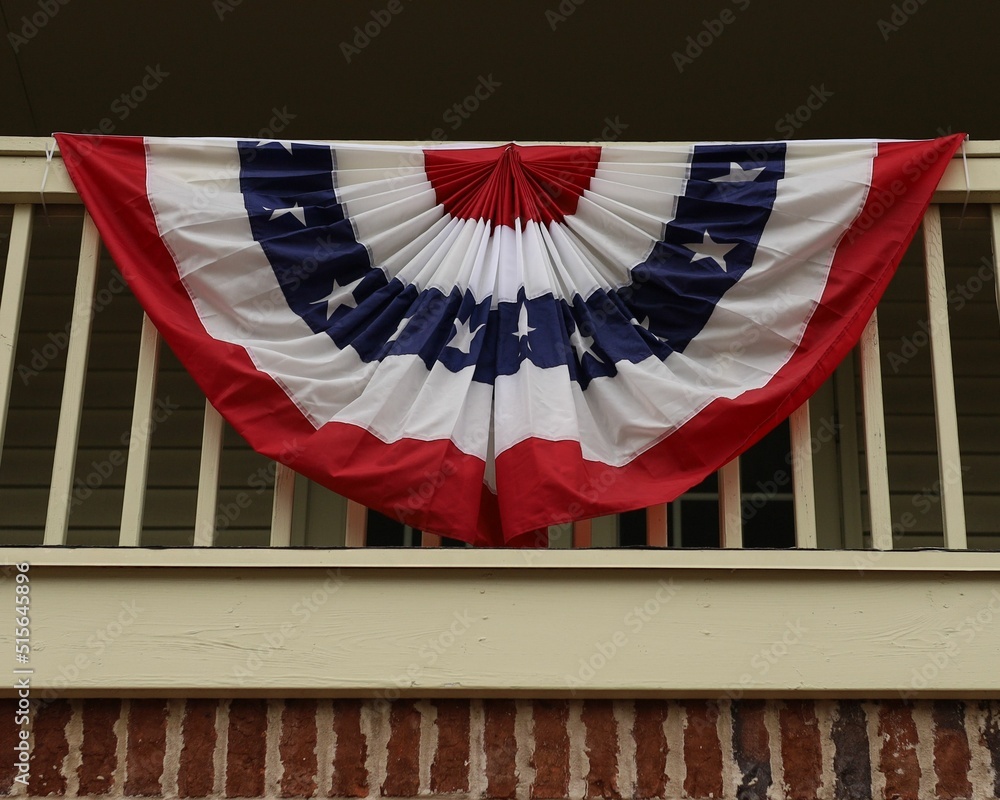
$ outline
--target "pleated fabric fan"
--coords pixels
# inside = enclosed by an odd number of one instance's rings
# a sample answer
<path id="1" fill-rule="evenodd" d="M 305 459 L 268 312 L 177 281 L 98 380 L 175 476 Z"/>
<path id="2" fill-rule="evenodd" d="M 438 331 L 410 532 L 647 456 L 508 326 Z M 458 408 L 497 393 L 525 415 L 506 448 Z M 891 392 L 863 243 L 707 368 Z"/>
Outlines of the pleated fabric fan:
<path id="1" fill-rule="evenodd" d="M 350 143 L 103 137 L 58 134 L 57 141 L 71 176 L 133 292 L 212 403 L 254 448 L 348 497 L 413 525 L 480 545 L 525 545 L 548 525 L 668 502 L 749 447 L 806 400 L 855 344 L 916 229 L 961 135 L 917 142 L 818 141 L 691 145 L 444 145 L 427 147 Z"/>

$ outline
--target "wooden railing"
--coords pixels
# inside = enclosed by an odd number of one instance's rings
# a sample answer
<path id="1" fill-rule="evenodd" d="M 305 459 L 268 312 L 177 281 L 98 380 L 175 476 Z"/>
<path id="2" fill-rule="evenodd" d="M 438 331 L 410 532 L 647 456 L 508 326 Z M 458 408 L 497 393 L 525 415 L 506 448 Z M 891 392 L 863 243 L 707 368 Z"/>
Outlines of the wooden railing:
<path id="1" fill-rule="evenodd" d="M 989 204 L 994 252 L 1000 245 L 1000 143 L 971 143 L 966 166 L 958 159 L 951 165 L 923 223 L 924 260 L 943 531 L 944 547 L 960 550 L 967 548 L 967 534 L 940 205 Z M 57 154 L 47 165 L 45 151 L 48 140 L 0 139 L 0 204 L 13 205 L 0 310 L 0 459 L 2 455 L 26 281 L 31 261 L 32 232 L 43 201 L 49 206 L 80 203 Z M 43 538 L 47 546 L 67 543 L 101 245 L 96 227 L 84 211 L 70 327 Z M 870 546 L 877 550 L 893 549 L 893 533 L 878 321 L 876 313 L 867 326 L 858 349 L 863 417 L 863 446 L 867 476 Z M 118 543 L 121 547 L 143 544 L 143 524 L 160 345 L 157 330 L 144 315 L 136 371 Z M 796 547 L 818 547 L 817 500 L 809 403 L 804 404 L 790 418 L 792 481 Z M 215 540 L 224 422 L 214 408 L 205 402 L 193 537 L 194 546 L 212 546 Z M 720 545 L 729 549 L 743 547 L 743 494 L 738 458 L 718 471 Z M 275 471 L 269 541 L 272 548 L 291 545 L 297 480 L 292 470 L 280 464 Z M 365 546 L 367 509 L 351 501 L 346 506 L 344 544 L 349 547 Z M 665 504 L 646 509 L 646 545 L 668 547 L 668 513 Z M 572 526 L 572 547 L 591 547 L 591 522 L 583 521 Z M 440 546 L 442 537 L 425 532 L 421 542 L 424 547 Z"/>

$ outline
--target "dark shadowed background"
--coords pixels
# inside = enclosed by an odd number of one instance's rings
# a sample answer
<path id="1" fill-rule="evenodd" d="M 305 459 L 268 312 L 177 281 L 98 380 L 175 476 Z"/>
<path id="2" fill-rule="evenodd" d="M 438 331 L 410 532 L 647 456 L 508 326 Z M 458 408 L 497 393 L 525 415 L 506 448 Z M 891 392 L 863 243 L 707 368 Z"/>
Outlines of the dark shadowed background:
<path id="1" fill-rule="evenodd" d="M 55 130 L 171 135 L 273 136 L 284 138 L 506 140 L 679 140 L 850 137 L 922 137 L 964 129 L 975 139 L 1000 138 L 1000 106 L 986 89 L 1000 84 L 1000 3 L 927 1 L 818 3 L 727 0 L 664 3 L 555 0 L 548 2 L 434 2 L 430 0 L 270 3 L 253 0 L 207 0 L 153 3 L 119 0 L 0 0 L 4 45 L 0 49 L 0 135 L 46 135 Z"/>

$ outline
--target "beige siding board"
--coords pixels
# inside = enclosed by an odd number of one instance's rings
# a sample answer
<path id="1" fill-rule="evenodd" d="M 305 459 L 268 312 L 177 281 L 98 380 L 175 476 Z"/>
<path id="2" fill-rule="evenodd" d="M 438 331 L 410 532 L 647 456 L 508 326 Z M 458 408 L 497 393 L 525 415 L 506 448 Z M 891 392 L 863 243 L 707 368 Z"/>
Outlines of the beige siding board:
<path id="1" fill-rule="evenodd" d="M 85 396 L 87 405 L 94 408 L 131 410 L 132 395 L 135 385 L 135 368 L 112 370 L 90 368 L 88 372 L 85 387 Z M 36 376 L 28 376 L 30 393 L 23 393 L 11 404 L 14 409 L 58 409 L 64 372 L 50 367 L 42 371 Z M 199 408 L 204 396 L 187 374 L 175 371 L 167 372 L 160 370 L 158 379 L 159 395 L 187 408 Z M 135 363 L 134 352 L 121 352 L 119 363 Z M 22 380 L 15 376 L 15 381 Z"/>
<path id="2" fill-rule="evenodd" d="M 25 332 L 48 333 L 53 329 L 52 320 L 68 320 L 72 313 L 72 295 L 46 296 L 31 293 L 26 295 L 24 306 Z M 107 332 L 114 331 L 136 335 L 141 324 L 142 311 L 137 303 L 122 293 L 95 315 L 95 328 Z M 73 282 L 70 278 L 69 286 L 71 292 Z M 96 289 L 100 290 L 103 284 L 99 283 Z"/>
<path id="3" fill-rule="evenodd" d="M 932 416 L 894 414 L 887 421 L 887 431 L 895 453 L 934 453 L 933 439 L 934 429 L 934 421 Z M 960 441 L 963 453 L 993 453 L 1000 452 L 1000 441 L 996 415 L 960 415 L 959 424 Z M 928 448 L 927 441 L 931 443 Z"/>
<path id="4" fill-rule="evenodd" d="M 199 452 L 198 448 L 176 449 L 161 448 L 152 450 L 147 485 L 154 488 L 164 488 L 193 487 L 199 465 Z M 12 471 L 21 486 L 46 486 L 51 467 L 51 455 L 43 450 L 32 448 L 11 448 L 4 457 L 9 457 Z M 220 487 L 225 488 L 248 488 L 247 476 L 255 473 L 259 456 L 249 450 L 226 449 L 223 453 L 220 474 Z M 108 448 L 81 448 L 77 454 L 76 474 L 81 475 L 95 468 L 95 463 L 108 458 Z M 122 487 L 124 483 L 124 470 L 114 470 L 104 481 L 102 485 L 110 487 Z"/>
<path id="5" fill-rule="evenodd" d="M 926 320 L 926 301 L 901 303 L 887 302 L 880 305 L 880 326 L 881 317 L 885 316 L 884 340 L 888 349 L 905 337 L 910 339 L 921 329 L 918 324 L 920 320 Z M 982 331 L 994 330 L 997 324 L 995 308 L 991 302 L 983 301 L 968 303 L 956 317 L 955 340 L 972 338 L 977 339 L 982 337 Z M 957 324 L 961 319 L 962 325 Z"/>
<path id="6" fill-rule="evenodd" d="M 304 508 L 302 515 L 302 535 L 303 544 L 313 547 L 341 547 L 345 545 L 346 528 L 348 513 L 348 501 L 343 497 L 317 484 L 301 478 L 300 485 L 305 491 L 299 492 L 297 487 L 297 506 L 301 503 Z"/>
<path id="7" fill-rule="evenodd" d="M 468 621 L 469 634 L 401 689 L 411 695 L 468 694 L 651 694 L 704 695 L 737 690 L 749 695 L 841 695 L 892 696 L 953 637 L 965 618 L 989 607 L 1000 609 L 996 573 L 882 572 L 872 554 L 856 553 L 871 566 L 852 570 L 601 569 L 601 592 L 593 591 L 593 576 L 582 570 L 507 568 L 501 581 L 488 568 L 449 568 L 446 574 L 432 568 L 273 568 L 269 570 L 114 568 L 113 591 L 109 591 L 109 569 L 32 567 L 33 636 L 46 647 L 35 649 L 33 686 L 37 692 L 58 685 L 60 667 L 85 652 L 95 628 L 137 609 L 125 632 L 81 673 L 66 692 L 74 695 L 136 693 L 179 695 L 186 693 L 369 694 L 394 688 L 424 646 L 459 617 Z M 995 654 L 1000 648 L 1000 626 L 984 626 L 971 641 L 956 638 L 962 653 L 926 687 L 925 693 L 1000 696 Z M 628 657 L 612 659 L 583 688 L 570 685 L 566 675 L 577 675 L 579 654 L 617 631 L 626 631 Z M 763 645 L 783 639 L 795 642 L 766 672 L 754 666 Z M 623 622 L 630 610 L 658 596 L 659 610 L 637 629 Z M 235 670 L 256 652 L 264 652 L 250 686 L 240 684 Z M 296 630 L 280 649 L 267 647 L 265 635 L 286 622 Z M 301 603 L 314 595 L 324 599 L 304 623 Z M 0 584 L 0 601 L 12 602 L 13 583 Z M 420 596 L 420 603 L 401 607 L 398 598 Z M 424 559 L 441 551 L 424 548 Z"/>
<path id="8" fill-rule="evenodd" d="M 152 487 L 147 491 L 145 527 L 194 526 L 197 489 L 186 487 L 174 489 Z M 238 519 L 240 525 L 270 527 L 271 492 L 256 487 L 220 489 L 213 516 L 229 511 L 235 519 L 225 523 L 226 528 Z M 72 507 L 71 523 L 73 527 L 114 526 L 119 525 L 124 491 L 119 488 L 105 488 L 101 486 Z M 0 523 L 18 526 L 37 524 L 37 510 L 45 507 L 48 490 L 44 487 L 17 488 L 0 488 Z"/>
<path id="9" fill-rule="evenodd" d="M 120 442 L 123 434 L 128 435 L 130 416 L 128 409 L 94 409 L 85 414 L 80 428 L 80 445 L 92 447 L 108 446 Z M 24 409 L 18 412 L 19 425 L 8 432 L 8 443 L 13 446 L 40 446 L 51 445 L 56 437 L 51 425 L 52 411 Z M 168 429 L 172 442 L 197 443 L 200 438 L 202 413 L 200 409 L 183 409 L 173 413 L 157 432 Z"/>
<path id="10" fill-rule="evenodd" d="M 890 473 L 893 478 L 892 487 L 898 491 L 920 492 L 929 489 L 938 479 L 938 468 L 937 459 L 931 454 L 890 454 L 889 459 Z M 965 491 L 972 493 L 1000 492 L 1000 452 L 992 454 L 981 454 L 967 455 L 963 457 L 963 476 Z"/>
<path id="11" fill-rule="evenodd" d="M 978 338 L 953 341 L 953 353 L 954 373 L 956 378 L 995 377 L 1000 373 L 1000 339 L 983 337 L 982 331 Z M 889 362 L 884 359 L 886 380 L 889 380 L 897 375 L 903 377 L 930 377 L 931 371 L 928 349 L 924 347 L 920 351 L 918 356 L 901 361 Z M 894 351 L 899 352 L 900 348 L 896 346 Z"/>
<path id="12" fill-rule="evenodd" d="M 913 377 L 886 376 L 884 381 L 884 395 L 887 408 L 903 410 L 908 414 L 933 414 L 935 410 L 930 376 Z M 997 398 L 1000 397 L 1000 374 L 987 377 L 961 377 L 955 379 L 955 391 L 959 415 L 980 414 L 997 414 L 998 410 Z"/>
<path id="13" fill-rule="evenodd" d="M 935 489 L 928 488 L 919 492 L 905 492 L 893 493 L 890 498 L 891 519 L 897 532 L 942 534 L 942 526 L 940 502 Z M 1000 533 L 1000 495 L 988 495 L 966 494 L 965 503 L 968 533 L 985 534 Z M 942 538 L 935 546 L 943 546 Z M 868 527 L 868 518 L 865 514 L 865 526 Z"/>

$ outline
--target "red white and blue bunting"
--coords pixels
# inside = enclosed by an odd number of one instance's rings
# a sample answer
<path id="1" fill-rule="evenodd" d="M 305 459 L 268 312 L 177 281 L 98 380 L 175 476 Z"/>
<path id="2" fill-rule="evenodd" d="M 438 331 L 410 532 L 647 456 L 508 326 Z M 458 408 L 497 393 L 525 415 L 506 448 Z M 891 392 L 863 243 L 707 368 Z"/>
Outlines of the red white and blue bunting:
<path id="1" fill-rule="evenodd" d="M 449 145 L 426 147 L 349 143 L 59 136 L 59 147 L 75 184 L 135 295 L 215 407 L 256 449 L 352 499 L 420 527 L 480 545 L 520 545 L 545 526 L 670 501 L 758 440 L 811 395 L 855 343 L 917 228 L 940 177 L 963 136 L 916 142 L 820 141 L 664 146 Z"/>

